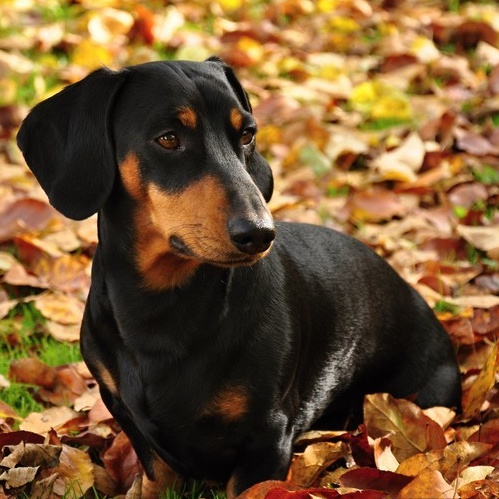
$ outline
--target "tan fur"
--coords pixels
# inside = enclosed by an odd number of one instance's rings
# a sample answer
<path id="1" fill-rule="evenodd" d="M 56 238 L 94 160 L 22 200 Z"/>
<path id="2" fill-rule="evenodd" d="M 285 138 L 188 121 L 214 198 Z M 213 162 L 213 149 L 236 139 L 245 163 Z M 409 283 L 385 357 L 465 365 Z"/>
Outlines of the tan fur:
<path id="1" fill-rule="evenodd" d="M 231 111 L 230 118 L 231 123 L 234 128 L 238 131 L 241 129 L 242 125 L 243 118 L 241 113 L 237 108 L 233 108 Z"/>
<path id="2" fill-rule="evenodd" d="M 224 389 L 218 393 L 208 405 L 202 415 L 214 415 L 218 416 L 227 422 L 233 422 L 239 420 L 248 412 L 249 406 L 249 397 L 245 388 L 236 386 Z"/>
<path id="3" fill-rule="evenodd" d="M 118 385 L 116 381 L 111 373 L 104 365 L 99 362 L 96 367 L 100 380 L 109 391 L 114 395 L 118 395 Z"/>
<path id="4" fill-rule="evenodd" d="M 134 215 L 134 221 L 136 237 L 135 248 L 135 259 L 138 270 L 143 277 L 145 288 L 159 291 L 183 285 L 190 279 L 199 265 L 206 262 L 221 266 L 242 265 L 252 263 L 267 253 L 256 255 L 251 258 L 238 252 L 231 242 L 227 229 L 227 220 L 229 207 L 226 193 L 219 181 L 214 177 L 206 176 L 189 185 L 182 191 L 171 194 L 163 191 L 155 184 L 142 185 L 138 158 L 131 152 L 120 165 L 120 173 L 125 187 L 131 196 L 136 199 L 138 208 Z M 193 254 L 188 256 L 180 254 L 170 244 L 171 235 L 180 238 Z"/>
<path id="5" fill-rule="evenodd" d="M 195 110 L 189 107 L 184 107 L 179 110 L 177 115 L 182 124 L 190 128 L 195 128 L 197 123 L 197 115 Z"/>

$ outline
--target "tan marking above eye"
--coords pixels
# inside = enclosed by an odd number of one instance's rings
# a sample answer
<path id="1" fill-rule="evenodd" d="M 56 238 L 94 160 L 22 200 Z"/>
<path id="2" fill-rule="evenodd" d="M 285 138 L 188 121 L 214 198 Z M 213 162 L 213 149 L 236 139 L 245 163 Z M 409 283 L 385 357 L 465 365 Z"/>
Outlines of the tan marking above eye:
<path id="1" fill-rule="evenodd" d="M 234 108 L 231 110 L 230 119 L 231 123 L 234 128 L 238 131 L 242 128 L 243 117 L 241 113 L 238 108 Z"/>
<path id="2" fill-rule="evenodd" d="M 181 123 L 185 126 L 191 128 L 195 128 L 197 123 L 197 114 L 193 108 L 185 106 L 181 108 L 178 112 L 177 116 Z"/>

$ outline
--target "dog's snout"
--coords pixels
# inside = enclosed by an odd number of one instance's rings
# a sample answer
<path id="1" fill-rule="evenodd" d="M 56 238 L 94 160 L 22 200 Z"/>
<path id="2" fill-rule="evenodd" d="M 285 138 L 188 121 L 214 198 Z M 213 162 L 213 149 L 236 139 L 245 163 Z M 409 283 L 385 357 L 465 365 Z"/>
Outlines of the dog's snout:
<path id="1" fill-rule="evenodd" d="M 275 237 L 275 229 L 274 224 L 270 221 L 256 221 L 244 218 L 237 218 L 229 221 L 229 233 L 232 243 L 242 252 L 251 255 L 262 253 L 268 249 L 272 243 Z"/>

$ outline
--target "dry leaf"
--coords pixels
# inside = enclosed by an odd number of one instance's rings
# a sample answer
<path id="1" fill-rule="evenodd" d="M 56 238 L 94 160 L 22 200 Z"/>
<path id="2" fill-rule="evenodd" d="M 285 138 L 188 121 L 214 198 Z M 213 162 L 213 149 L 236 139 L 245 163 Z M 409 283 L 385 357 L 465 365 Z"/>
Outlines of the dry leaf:
<path id="1" fill-rule="evenodd" d="M 25 485 L 33 481 L 39 468 L 37 467 L 21 467 L 19 468 L 12 468 L 7 470 L 0 474 L 0 481 L 5 481 L 5 487 L 8 489 L 14 489 Z"/>
<path id="2" fill-rule="evenodd" d="M 301 487 L 308 487 L 312 485 L 317 478 L 319 474 L 337 460 L 345 457 L 349 452 L 348 446 L 342 442 L 333 443 L 329 442 L 319 442 L 314 444 L 308 445 L 303 453 L 297 455 L 293 461 L 290 470 L 291 481 Z"/>
<path id="3" fill-rule="evenodd" d="M 428 470 L 419 475 L 408 485 L 400 491 L 397 497 L 399 499 L 456 499 L 455 490 L 453 487 L 444 480 L 440 472 L 433 470 Z"/>
<path id="4" fill-rule="evenodd" d="M 93 465 L 87 452 L 77 449 L 63 444 L 59 465 L 55 471 L 59 476 L 55 481 L 53 487 L 54 493 L 62 496 L 69 491 L 77 492 L 79 496 L 84 496 L 85 492 L 94 485 Z M 75 491 L 75 485 L 77 488 Z"/>
<path id="5" fill-rule="evenodd" d="M 55 429 L 79 415 L 74 411 L 67 407 L 51 407 L 40 413 L 33 412 L 20 424 L 20 429 L 33 432 L 42 435 L 47 435 L 51 429 Z"/>
<path id="6" fill-rule="evenodd" d="M 487 399 L 491 390 L 495 383 L 495 377 L 497 369 L 497 360 L 498 356 L 499 342 L 496 342 L 486 361 L 484 366 L 477 378 L 470 387 L 464 390 L 462 398 L 463 412 L 463 416 L 466 418 L 472 418 L 478 416 L 483 404 Z"/>
<path id="7" fill-rule="evenodd" d="M 395 180 L 409 183 L 415 181 L 417 177 L 416 174 L 422 166 L 425 153 L 425 147 L 423 142 L 417 133 L 411 133 L 404 141 L 401 145 L 392 151 L 384 153 L 377 157 L 372 163 L 381 176 L 383 180 Z"/>
<path id="8" fill-rule="evenodd" d="M 397 400 L 387 394 L 375 394 L 366 396 L 364 404 L 364 419 L 369 436 L 373 438 L 388 438 L 393 444 L 393 453 L 399 462 L 420 452 L 444 448 L 446 444 L 443 429 L 435 422 L 426 416 L 418 406 L 406 400 Z"/>

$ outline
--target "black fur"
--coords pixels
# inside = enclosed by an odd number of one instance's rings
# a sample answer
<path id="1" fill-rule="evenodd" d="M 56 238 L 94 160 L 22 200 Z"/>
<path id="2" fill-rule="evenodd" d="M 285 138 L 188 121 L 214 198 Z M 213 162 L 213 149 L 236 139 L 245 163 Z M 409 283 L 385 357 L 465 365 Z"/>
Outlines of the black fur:
<path id="1" fill-rule="evenodd" d="M 35 107 L 26 119 L 17 138 L 27 162 L 56 208 L 69 217 L 80 219 L 99 211 L 100 242 L 93 263 L 92 284 L 82 327 L 81 345 L 85 360 L 99 382 L 104 401 L 131 440 L 149 476 L 154 479 L 154 460 L 158 456 L 183 475 L 220 480 L 231 479 L 231 495 L 238 494 L 258 481 L 284 478 L 291 459 L 293 439 L 301 432 L 316 426 L 332 428 L 342 420 L 357 421 L 364 393 L 386 391 L 397 397 L 415 396 L 420 406 L 442 405 L 460 407 L 460 377 L 450 339 L 422 298 L 370 249 L 354 239 L 325 228 L 293 223 L 276 223 L 273 247 L 274 225 L 262 198 L 269 201 L 273 187 L 270 167 L 253 145 L 242 145 L 242 131 L 255 127 L 248 98 L 232 71 L 219 60 L 212 59 L 203 63 L 173 62 L 150 63 L 115 72 L 102 69 Z M 179 265 L 194 263 L 195 269 L 180 276 L 178 284 L 148 284 L 138 262 L 149 253 L 160 260 L 172 256 Z M 157 186 L 164 207 L 172 200 L 187 199 L 191 204 L 178 201 L 180 213 L 161 212 L 159 221 L 152 215 L 150 187 Z M 154 224 L 154 242 L 165 229 L 165 245 L 170 253 L 153 253 L 152 244 L 139 244 L 137 233 Z M 169 151 L 156 140 L 167 132 L 174 132 L 181 146 Z M 199 223 L 173 225 L 172 217 L 192 217 L 193 210 L 198 214 Z M 205 185 L 220 196 L 190 200 L 188 192 L 204 193 Z M 137 163 L 137 178 L 116 174 L 133 165 Z M 187 107 L 195 116 L 180 123 L 177 113 Z M 158 275 L 148 272 L 150 281 Z"/>

